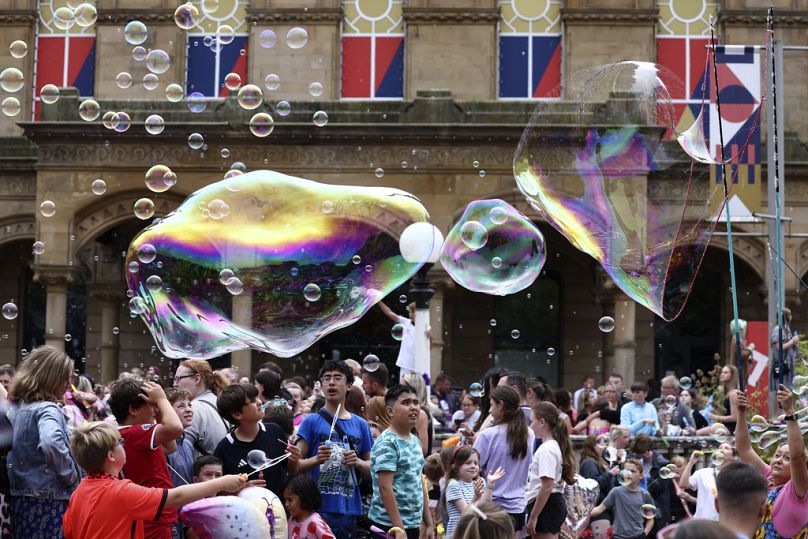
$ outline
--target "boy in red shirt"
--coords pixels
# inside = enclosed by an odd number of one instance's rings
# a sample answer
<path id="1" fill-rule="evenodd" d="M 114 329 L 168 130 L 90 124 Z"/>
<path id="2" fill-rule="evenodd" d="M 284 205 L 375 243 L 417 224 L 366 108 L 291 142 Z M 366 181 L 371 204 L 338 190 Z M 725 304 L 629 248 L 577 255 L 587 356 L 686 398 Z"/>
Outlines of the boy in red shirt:
<path id="1" fill-rule="evenodd" d="M 181 421 L 166 396 L 161 386 L 153 382 L 140 382 L 129 378 L 116 382 L 112 387 L 108 404 L 118 423 L 118 428 L 126 454 L 126 462 L 122 469 L 124 477 L 141 486 L 154 488 L 169 489 L 174 486 L 169 473 L 165 452 L 171 453 L 176 450 L 176 440 L 183 432 Z M 145 539 L 172 539 L 171 529 L 177 519 L 176 512 L 164 511 L 159 519 L 149 519 L 144 526 Z"/>
<path id="2" fill-rule="evenodd" d="M 144 521 L 159 521 L 165 513 L 177 516 L 173 509 L 215 494 L 220 491 L 235 491 L 243 485 L 245 480 L 242 476 L 228 475 L 209 481 L 170 489 L 142 487 L 127 479 L 121 480 L 116 477 L 127 463 L 127 454 L 123 446 L 124 440 L 112 425 L 102 422 L 90 422 L 75 429 L 71 438 L 71 453 L 79 465 L 89 473 L 82 481 L 71 497 L 63 519 L 63 528 L 65 539 L 144 539 Z"/>

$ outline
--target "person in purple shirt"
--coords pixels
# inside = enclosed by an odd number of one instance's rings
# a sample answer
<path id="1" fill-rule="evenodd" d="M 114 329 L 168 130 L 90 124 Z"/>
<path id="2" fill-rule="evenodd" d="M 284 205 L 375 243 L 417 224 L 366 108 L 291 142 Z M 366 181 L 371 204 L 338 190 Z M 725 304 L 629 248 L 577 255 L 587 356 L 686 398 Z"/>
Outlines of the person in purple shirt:
<path id="1" fill-rule="evenodd" d="M 658 417 L 656 409 L 651 403 L 646 402 L 648 389 L 645 383 L 641 382 L 636 382 L 631 385 L 632 398 L 632 402 L 623 405 L 620 414 L 621 419 L 620 424 L 629 429 L 631 435 L 635 436 L 642 433 L 654 437 L 659 429 Z"/>

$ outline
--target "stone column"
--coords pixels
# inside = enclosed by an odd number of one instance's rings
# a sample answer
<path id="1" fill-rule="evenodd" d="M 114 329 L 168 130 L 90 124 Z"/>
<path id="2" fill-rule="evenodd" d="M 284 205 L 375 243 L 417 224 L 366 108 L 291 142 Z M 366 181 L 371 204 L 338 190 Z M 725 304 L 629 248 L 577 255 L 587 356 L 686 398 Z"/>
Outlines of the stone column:
<path id="1" fill-rule="evenodd" d="M 232 318 L 233 322 L 247 328 L 252 327 L 252 289 L 245 287 L 241 294 L 233 296 L 232 301 Z M 251 376 L 252 366 L 252 349 L 248 348 L 247 349 L 234 351 L 231 353 L 232 361 L 232 367 L 236 369 L 240 376 Z"/>
<path id="2" fill-rule="evenodd" d="M 71 266 L 37 265 L 34 269 L 34 280 L 46 286 L 46 295 L 45 344 L 63 350 L 65 346 L 67 293 L 68 286 L 74 281 L 75 269 Z"/>
<path id="3" fill-rule="evenodd" d="M 624 376 L 625 386 L 629 387 L 634 381 L 635 373 L 635 357 L 636 345 L 635 336 L 636 314 L 636 303 L 625 295 L 618 292 L 615 296 L 614 308 L 615 328 L 613 333 L 614 363 L 614 370 Z"/>
<path id="4" fill-rule="evenodd" d="M 101 326 L 98 341 L 100 348 L 100 380 L 105 383 L 117 379 L 119 372 L 119 337 L 114 329 L 119 326 L 120 305 L 124 298 L 123 294 L 119 293 L 113 285 L 95 285 L 90 289 L 88 294 L 90 299 L 99 303 L 101 310 Z"/>
<path id="5" fill-rule="evenodd" d="M 433 381 L 443 370 L 442 362 L 444 343 L 444 318 L 445 314 L 444 303 L 444 290 L 448 286 L 444 281 L 439 281 L 435 283 L 435 292 L 430 302 L 430 318 L 432 333 L 430 356 L 430 376 Z"/>

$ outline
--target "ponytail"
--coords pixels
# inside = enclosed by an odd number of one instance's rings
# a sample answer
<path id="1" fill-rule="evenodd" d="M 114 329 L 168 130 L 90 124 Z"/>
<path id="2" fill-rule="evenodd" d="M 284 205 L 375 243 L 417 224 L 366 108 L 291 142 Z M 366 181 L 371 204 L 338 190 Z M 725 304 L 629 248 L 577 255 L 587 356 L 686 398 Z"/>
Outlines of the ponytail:
<path id="1" fill-rule="evenodd" d="M 195 374 L 198 374 L 202 377 L 203 385 L 215 395 L 218 396 L 224 388 L 231 384 L 229 381 L 222 373 L 213 371 L 209 363 L 205 360 L 192 359 L 183 361 L 179 364 L 189 369 Z"/>
<path id="2" fill-rule="evenodd" d="M 513 460 L 520 460 L 526 457 L 528 453 L 528 428 L 522 411 L 519 404 L 520 400 L 519 395 L 516 390 L 509 386 L 498 386 L 491 392 L 491 398 L 497 402 L 503 402 L 503 413 L 502 424 L 507 425 L 507 439 L 510 449 L 510 455 Z"/>
<path id="3" fill-rule="evenodd" d="M 558 443 L 562 456 L 562 478 L 566 483 L 571 485 L 575 483 L 576 460 L 571 441 L 568 427 L 566 422 L 561 420 L 559 412 L 555 405 L 547 402 L 542 402 L 535 404 L 532 410 L 536 417 L 545 420 L 549 426 L 554 440 Z"/>

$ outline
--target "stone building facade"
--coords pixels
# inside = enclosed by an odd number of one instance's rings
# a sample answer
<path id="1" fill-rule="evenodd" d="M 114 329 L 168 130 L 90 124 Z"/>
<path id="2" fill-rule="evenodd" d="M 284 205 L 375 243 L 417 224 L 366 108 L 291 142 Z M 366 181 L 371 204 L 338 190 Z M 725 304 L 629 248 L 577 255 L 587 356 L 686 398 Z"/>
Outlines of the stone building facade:
<path id="1" fill-rule="evenodd" d="M 44 43 L 60 36 L 51 24 L 58 8 L 78 3 L 64 0 L 0 0 L 0 51 L 18 39 L 28 43 L 28 54 L 19 59 L 3 54 L 2 67 L 19 67 L 27 83 L 17 94 L 22 111 L 0 120 L 0 297 L 20 306 L 15 320 L 0 319 L 0 362 L 17 363 L 23 350 L 42 342 L 67 347 L 81 362 L 83 370 L 108 381 L 120 370 L 142 364 L 169 367 L 139 320 L 129 317 L 121 254 L 144 223 L 133 216 L 132 205 L 139 197 L 152 196 L 158 217 L 168 213 L 193 191 L 220 179 L 234 161 L 328 183 L 393 186 L 416 194 L 429 210 L 436 225 L 446 234 L 473 199 L 501 198 L 535 219 L 547 239 L 548 259 L 543 275 L 526 292 L 507 297 L 482 296 L 458 287 L 438 266 L 430 271 L 436 292 L 431 304 L 433 375 L 444 370 L 465 386 L 495 364 L 546 377 L 551 383 L 573 387 L 585 373 L 605 378 L 614 369 L 630 380 L 658 378 L 670 371 L 682 375 L 712 364 L 713 353 L 727 353 L 731 312 L 725 236 L 714 236 L 687 309 L 679 321 L 667 324 L 623 295 L 588 256 L 580 253 L 527 206 L 513 181 L 513 150 L 538 103 L 563 112 L 563 103 L 548 103 L 541 94 L 582 68 L 623 60 L 657 61 L 660 35 L 714 14 L 724 44 L 763 44 L 767 3 L 754 0 L 659 0 L 220 0 L 209 10 L 194 0 L 204 21 L 187 33 L 174 22 L 176 3 L 165 0 L 97 0 L 97 22 L 68 30 L 70 44 L 90 36 L 93 47 L 77 58 L 69 43 Z M 790 218 L 784 258 L 801 278 L 808 270 L 808 242 L 798 234 L 808 230 L 806 63 L 808 54 L 794 51 L 785 59 L 786 97 L 785 215 Z M 313 375 L 325 356 L 357 357 L 373 351 L 392 363 L 397 345 L 383 316 L 375 309 L 356 325 L 331 335 L 296 358 L 280 360 L 289 372 Z M 767 248 L 760 224 L 739 225 L 748 235 L 735 239 L 742 318 L 765 321 Z M 270 72 L 280 77 L 280 90 L 263 92 L 268 111 L 281 99 L 291 102 L 291 114 L 278 118 L 271 137 L 255 138 L 247 127 L 251 114 L 217 86 L 230 69 L 261 87 Z M 145 48 L 166 50 L 172 60 L 153 91 L 139 83 L 149 71 L 132 57 L 132 45 L 124 41 L 123 28 L 131 20 L 140 20 L 150 29 Z M 790 45 L 808 45 L 808 0 L 781 0 L 775 4 L 778 38 Z M 203 87 L 209 77 L 216 94 L 200 114 L 163 98 L 167 84 Z M 127 111 L 133 124 L 123 133 L 80 119 L 79 104 L 92 96 L 103 111 Z M 205 38 L 227 22 L 245 54 L 204 57 L 198 50 Z M 172 167 L 180 180 L 170 191 L 154 195 L 144 187 L 144 171 L 158 162 Z M 797 276 L 785 273 L 786 300 L 794 309 L 797 329 L 808 317 Z M 65 73 L 58 102 L 48 104 L 41 101 L 42 77 L 60 67 Z M 248 371 L 267 358 L 247 350 L 222 359 Z M 308 44 L 294 50 L 282 41 L 293 26 L 307 29 Z M 142 125 L 151 113 L 165 118 L 165 131 L 154 137 Z M 192 131 L 204 134 L 206 150 L 190 150 L 187 139 Z M 606 314 L 616 318 L 615 332 L 601 333 L 596 321 Z M 520 46 L 508 38 L 527 40 L 528 62 L 509 55 Z M 274 48 L 263 48 L 261 33 L 271 28 L 279 38 Z M 321 129 L 310 122 L 315 110 L 327 111 L 329 123 Z M 56 214 L 45 218 L 39 208 L 45 199 L 56 202 Z M 94 194 L 89 186 L 100 177 L 108 187 L 102 196 Z M 134 83 L 125 89 L 117 83 L 120 72 L 129 72 Z M 323 94 L 314 97 L 308 87 L 314 80 L 323 84 Z M 43 254 L 31 254 L 33 241 L 45 242 Z M 235 298 L 232 315 L 250 306 Z"/>

